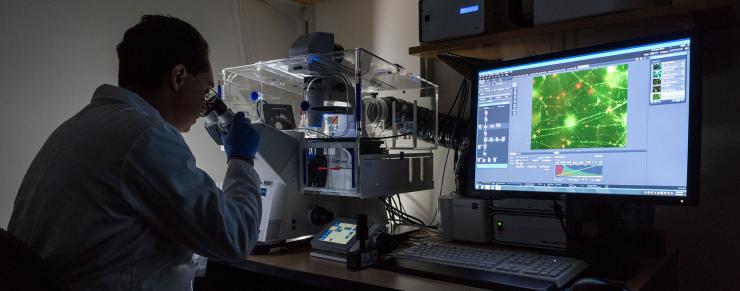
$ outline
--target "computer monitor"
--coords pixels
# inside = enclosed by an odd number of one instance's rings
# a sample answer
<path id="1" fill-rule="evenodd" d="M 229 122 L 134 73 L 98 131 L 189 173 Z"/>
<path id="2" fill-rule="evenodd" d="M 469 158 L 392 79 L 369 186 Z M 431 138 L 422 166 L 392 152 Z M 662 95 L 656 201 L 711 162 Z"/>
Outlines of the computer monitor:
<path id="1" fill-rule="evenodd" d="M 474 102 L 475 148 L 471 153 L 472 182 L 469 186 L 472 195 L 485 197 L 552 198 L 566 197 L 629 200 L 659 204 L 693 205 L 698 202 L 700 135 L 700 77 L 696 37 L 693 32 L 681 33 L 651 37 L 485 65 L 478 68 Z"/>

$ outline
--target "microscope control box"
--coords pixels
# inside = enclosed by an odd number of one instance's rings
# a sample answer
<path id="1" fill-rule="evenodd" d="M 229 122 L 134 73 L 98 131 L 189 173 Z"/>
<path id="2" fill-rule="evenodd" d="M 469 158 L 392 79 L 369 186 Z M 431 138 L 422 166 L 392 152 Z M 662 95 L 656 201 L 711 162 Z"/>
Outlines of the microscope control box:
<path id="1" fill-rule="evenodd" d="M 455 195 L 447 195 L 439 197 L 440 221 L 440 236 L 444 238 L 460 241 L 483 243 L 491 243 L 491 210 L 489 205 L 489 201 L 484 199 L 468 198 Z"/>

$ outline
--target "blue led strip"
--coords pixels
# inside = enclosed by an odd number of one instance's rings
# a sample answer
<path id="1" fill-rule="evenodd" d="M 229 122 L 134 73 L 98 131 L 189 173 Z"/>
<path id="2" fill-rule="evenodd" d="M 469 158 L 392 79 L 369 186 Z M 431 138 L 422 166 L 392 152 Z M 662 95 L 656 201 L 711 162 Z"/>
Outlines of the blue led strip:
<path id="1" fill-rule="evenodd" d="M 461 15 L 465 14 L 479 11 L 479 5 L 472 5 L 474 6 L 469 6 L 463 7 L 459 9 L 459 14 Z"/>
<path id="2" fill-rule="evenodd" d="M 354 190 L 355 186 L 355 160 L 354 149 L 348 148 L 350 149 L 346 149 L 350 152 L 351 158 L 351 162 L 352 172 L 351 170 L 352 176 L 351 174 L 352 186 L 351 186 Z"/>
<path id="3" fill-rule="evenodd" d="M 503 72 L 520 70 L 551 65 L 554 65 L 591 59 L 603 57 L 613 56 L 630 53 L 667 47 L 682 45 L 690 45 L 690 38 L 686 38 L 673 41 L 663 42 L 653 44 L 636 46 L 628 48 L 589 54 L 572 57 L 563 58 L 516 66 L 493 69 L 479 72 L 479 76 L 481 76 Z"/>

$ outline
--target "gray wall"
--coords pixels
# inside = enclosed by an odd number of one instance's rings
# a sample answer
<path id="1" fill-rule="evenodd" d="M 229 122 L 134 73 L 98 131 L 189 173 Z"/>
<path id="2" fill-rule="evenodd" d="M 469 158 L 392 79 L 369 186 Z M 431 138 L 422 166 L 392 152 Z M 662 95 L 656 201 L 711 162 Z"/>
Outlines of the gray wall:
<path id="1" fill-rule="evenodd" d="M 302 22 L 295 17 L 300 9 L 295 6 L 275 8 L 266 2 L 254 0 L 224 0 L 204 1 L 192 0 L 170 1 L 163 0 L 109 1 L 84 0 L 70 1 L 0 1 L 0 82 L 2 90 L 0 94 L 0 133 L 4 136 L 0 153 L 0 227 L 6 228 L 11 214 L 13 202 L 22 179 L 34 156 L 51 132 L 62 122 L 77 112 L 88 103 L 95 88 L 102 83 L 117 84 L 117 62 L 115 47 L 126 29 L 138 22 L 142 14 L 169 14 L 190 22 L 204 35 L 211 48 L 211 59 L 214 70 L 245 64 L 249 61 L 287 56 L 287 46 L 302 32 Z M 222 181 L 225 170 L 225 157 L 198 124 L 190 132 L 184 135 L 196 158 L 198 165 L 218 181 Z"/>

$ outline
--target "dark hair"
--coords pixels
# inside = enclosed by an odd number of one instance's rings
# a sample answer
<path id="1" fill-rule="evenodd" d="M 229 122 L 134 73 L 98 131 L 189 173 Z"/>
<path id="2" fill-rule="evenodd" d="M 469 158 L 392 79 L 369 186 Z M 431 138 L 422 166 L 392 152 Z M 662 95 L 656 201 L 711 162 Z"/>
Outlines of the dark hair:
<path id="1" fill-rule="evenodd" d="M 177 64 L 183 64 L 189 72 L 194 74 L 206 72 L 209 64 L 208 57 L 209 50 L 208 45 L 199 32 L 191 25 L 175 17 L 158 15 L 143 15 L 140 22 L 126 31 L 121 42 L 117 46 L 117 52 L 119 60 L 119 68 L 118 79 L 119 85 L 123 87 L 135 85 L 148 89 L 155 89 L 159 87 L 169 71 Z"/>

